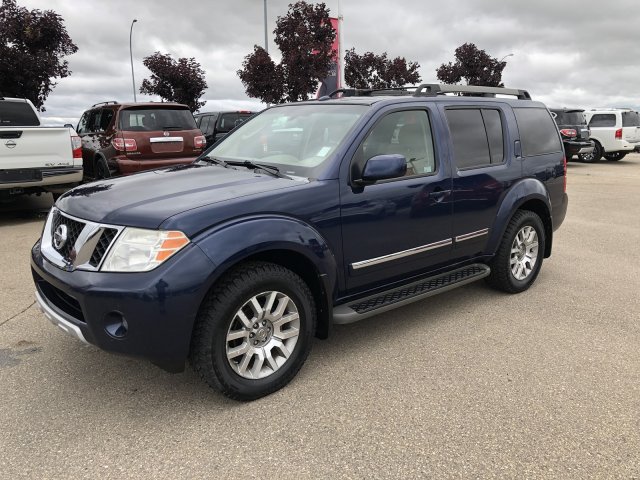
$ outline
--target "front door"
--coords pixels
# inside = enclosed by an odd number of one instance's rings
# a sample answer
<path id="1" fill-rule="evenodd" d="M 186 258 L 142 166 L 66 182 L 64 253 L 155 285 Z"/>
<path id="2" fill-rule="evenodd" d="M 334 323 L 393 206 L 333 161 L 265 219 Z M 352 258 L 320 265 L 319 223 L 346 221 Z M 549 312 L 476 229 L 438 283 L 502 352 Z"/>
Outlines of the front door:
<path id="1" fill-rule="evenodd" d="M 350 294 L 370 289 L 392 281 L 402 281 L 410 277 L 438 267 L 449 259 L 452 247 L 451 190 L 451 176 L 448 164 L 440 162 L 432 118 L 435 112 L 426 107 L 382 112 L 376 119 L 352 159 L 350 165 L 350 176 L 363 167 L 370 157 L 387 154 L 401 154 L 407 159 L 407 171 L 404 177 L 382 181 L 362 187 L 355 186 L 348 178 L 341 181 L 341 214 L 346 285 Z"/>

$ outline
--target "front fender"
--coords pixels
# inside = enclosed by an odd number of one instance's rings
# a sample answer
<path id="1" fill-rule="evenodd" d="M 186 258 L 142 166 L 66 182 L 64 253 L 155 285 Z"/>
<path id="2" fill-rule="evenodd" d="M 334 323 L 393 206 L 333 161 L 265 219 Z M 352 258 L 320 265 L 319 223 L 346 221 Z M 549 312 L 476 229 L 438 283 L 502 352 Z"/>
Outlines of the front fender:
<path id="1" fill-rule="evenodd" d="M 532 178 L 525 178 L 512 186 L 506 194 L 495 217 L 493 226 L 490 231 L 490 237 L 487 246 L 486 254 L 493 255 L 497 250 L 499 246 L 510 220 L 515 212 L 524 204 L 532 200 L 540 201 L 545 205 L 548 217 L 550 215 L 551 209 L 551 204 L 548 192 L 543 183 L 536 179 Z"/>
<path id="2" fill-rule="evenodd" d="M 210 279 L 211 285 L 229 268 L 247 258 L 260 253 L 277 250 L 295 252 L 303 256 L 313 264 L 318 274 L 322 276 L 327 296 L 332 296 L 336 282 L 337 270 L 335 257 L 328 243 L 316 229 L 301 220 L 279 215 L 244 217 L 219 225 L 199 235 L 193 240 L 214 263 L 215 268 Z"/>

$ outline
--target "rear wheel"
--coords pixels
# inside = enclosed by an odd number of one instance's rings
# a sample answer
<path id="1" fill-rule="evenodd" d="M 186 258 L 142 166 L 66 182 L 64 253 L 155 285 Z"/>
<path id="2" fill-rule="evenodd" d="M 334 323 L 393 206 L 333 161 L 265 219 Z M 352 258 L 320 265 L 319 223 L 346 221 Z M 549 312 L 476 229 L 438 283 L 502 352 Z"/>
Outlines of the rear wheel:
<path id="1" fill-rule="evenodd" d="M 229 397 L 240 400 L 253 400 L 272 393 L 285 386 L 297 373 L 308 356 L 315 328 L 316 316 L 314 300 L 309 288 L 298 275 L 279 265 L 262 262 L 252 262 L 237 267 L 225 276 L 212 291 L 201 307 L 194 329 L 190 357 L 193 367 L 203 380 Z"/>
<path id="2" fill-rule="evenodd" d="M 510 221 L 497 252 L 490 264 L 491 273 L 486 279 L 488 284 L 494 288 L 510 293 L 518 293 L 527 289 L 532 285 L 539 273 L 542 264 L 545 248 L 545 233 L 543 224 L 540 218 L 536 213 L 525 210 L 518 210 Z"/>
<path id="3" fill-rule="evenodd" d="M 580 160 L 587 163 L 594 163 L 600 161 L 604 153 L 602 146 L 596 141 L 594 141 L 594 148 L 593 152 L 585 154 L 579 154 Z"/>
<path id="4" fill-rule="evenodd" d="M 610 153 L 606 153 L 604 154 L 604 158 L 609 161 L 618 161 L 625 157 L 627 153 L 628 152 L 612 152 Z"/>

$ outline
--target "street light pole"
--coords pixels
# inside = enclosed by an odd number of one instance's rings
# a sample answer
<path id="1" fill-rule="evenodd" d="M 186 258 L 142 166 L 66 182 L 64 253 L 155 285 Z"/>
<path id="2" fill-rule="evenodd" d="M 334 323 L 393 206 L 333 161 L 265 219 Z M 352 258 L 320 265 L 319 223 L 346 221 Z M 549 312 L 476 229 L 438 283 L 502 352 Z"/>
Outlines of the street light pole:
<path id="1" fill-rule="evenodd" d="M 264 0 L 264 26 L 265 46 L 265 50 L 268 54 L 268 44 L 267 23 L 267 0 Z"/>
<path id="2" fill-rule="evenodd" d="M 503 59 L 500 60 L 500 64 L 503 60 L 504 61 L 505 58 L 512 56 L 515 56 L 513 55 L 515 54 L 511 53 L 509 54 L 508 54 L 501 58 Z"/>
<path id="3" fill-rule="evenodd" d="M 131 65 L 132 79 L 133 91 L 134 103 L 136 103 L 136 90 L 135 81 L 134 70 L 132 54 L 132 32 L 133 26 L 137 21 L 137 19 L 134 19 L 131 24 L 130 31 L 130 57 Z"/>

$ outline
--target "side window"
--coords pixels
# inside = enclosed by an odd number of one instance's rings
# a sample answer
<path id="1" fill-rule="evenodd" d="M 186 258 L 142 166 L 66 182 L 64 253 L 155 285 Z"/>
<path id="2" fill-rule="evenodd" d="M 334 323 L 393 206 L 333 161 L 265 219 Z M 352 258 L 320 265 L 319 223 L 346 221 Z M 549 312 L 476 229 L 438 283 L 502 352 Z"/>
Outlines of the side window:
<path id="1" fill-rule="evenodd" d="M 207 130 L 206 132 L 202 132 L 206 134 L 204 135 L 210 135 L 214 134 L 217 120 L 217 116 L 215 115 L 214 115 L 207 116 L 209 120 Z"/>
<path id="2" fill-rule="evenodd" d="M 100 110 L 92 110 L 89 114 L 88 122 L 87 127 L 87 132 L 93 133 L 99 130 L 99 128 Z"/>
<path id="3" fill-rule="evenodd" d="M 87 125 L 89 116 L 89 112 L 85 112 L 80 119 L 78 124 L 76 130 L 78 134 L 82 134 L 87 132 Z"/>
<path id="4" fill-rule="evenodd" d="M 203 116 L 199 118 L 199 124 L 198 126 L 202 133 L 206 135 L 207 133 L 206 131 L 208 127 L 210 116 Z"/>
<path id="5" fill-rule="evenodd" d="M 562 152 L 563 147 L 559 137 L 557 126 L 548 111 L 543 108 L 514 108 L 513 110 L 516 117 L 522 148 L 522 152 L 524 156 L 531 156 Z"/>
<path id="6" fill-rule="evenodd" d="M 615 114 L 594 114 L 589 123 L 589 127 L 616 127 L 616 118 Z"/>
<path id="7" fill-rule="evenodd" d="M 101 131 L 106 131 L 109 126 L 112 120 L 114 113 L 112 109 L 103 109 L 101 112 L 100 118 L 99 129 Z"/>
<path id="8" fill-rule="evenodd" d="M 422 175 L 435 172 L 436 167 L 431 127 L 428 115 L 425 110 L 409 110 L 391 113 L 382 118 L 371 130 L 362 144 L 357 155 L 362 159 L 362 166 L 369 159 L 375 156 L 389 154 L 402 154 L 407 160 L 407 171 L 406 176 Z"/>
<path id="9" fill-rule="evenodd" d="M 493 109 L 466 109 L 446 109 L 446 115 L 452 139 L 455 162 L 458 169 L 465 169 L 504 163 L 504 142 L 502 122 L 500 111 Z"/>

